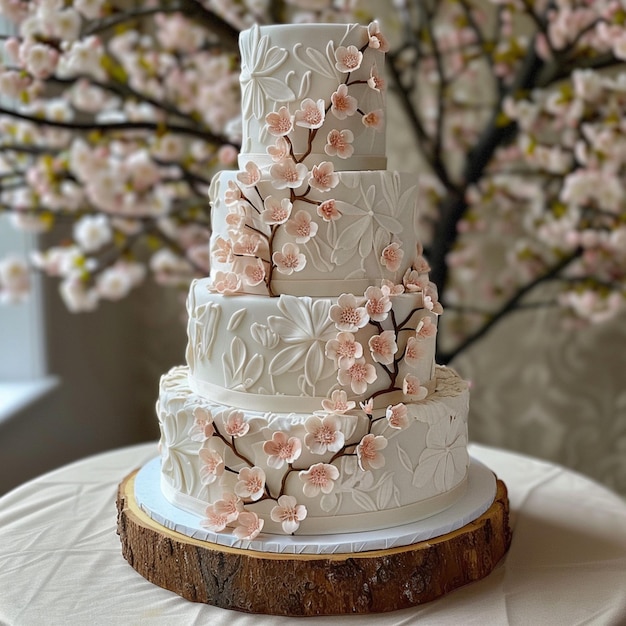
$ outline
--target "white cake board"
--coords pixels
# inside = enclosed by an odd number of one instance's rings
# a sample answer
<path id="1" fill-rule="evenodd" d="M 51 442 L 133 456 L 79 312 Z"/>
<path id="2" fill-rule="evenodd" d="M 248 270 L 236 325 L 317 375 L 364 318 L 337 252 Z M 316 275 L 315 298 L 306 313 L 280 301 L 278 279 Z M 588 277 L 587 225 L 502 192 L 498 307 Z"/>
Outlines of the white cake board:
<path id="1" fill-rule="evenodd" d="M 468 486 L 465 495 L 448 509 L 428 518 L 412 523 L 386 529 L 346 534 L 311 536 L 261 534 L 252 541 L 241 541 L 228 532 L 216 533 L 202 527 L 200 517 L 177 508 L 166 500 L 160 491 L 160 458 L 157 457 L 142 467 L 135 477 L 135 497 L 138 505 L 151 519 L 169 529 L 195 539 L 221 545 L 262 552 L 292 554 L 328 554 L 351 553 L 392 548 L 410 545 L 452 532 L 468 524 L 487 511 L 494 501 L 496 493 L 496 479 L 492 471 L 475 459 L 471 459 L 468 475 Z"/>

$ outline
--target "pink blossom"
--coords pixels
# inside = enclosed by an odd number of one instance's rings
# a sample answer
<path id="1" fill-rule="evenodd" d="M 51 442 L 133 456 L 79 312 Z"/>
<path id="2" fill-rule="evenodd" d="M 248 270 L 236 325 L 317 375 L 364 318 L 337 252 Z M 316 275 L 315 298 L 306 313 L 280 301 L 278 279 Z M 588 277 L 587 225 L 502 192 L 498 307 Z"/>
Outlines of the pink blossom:
<path id="1" fill-rule="evenodd" d="M 219 293 L 226 295 L 236 293 L 241 288 L 241 282 L 239 276 L 233 272 L 229 272 L 217 271 L 215 275 L 214 284 L 214 289 Z"/>
<path id="2" fill-rule="evenodd" d="M 231 492 L 224 492 L 221 499 L 214 502 L 213 506 L 216 513 L 225 515 L 228 523 L 234 522 L 238 517 L 240 513 L 244 511 L 244 505 L 240 498 L 235 494 Z"/>
<path id="3" fill-rule="evenodd" d="M 382 109 L 378 109 L 363 115 L 362 119 L 362 123 L 368 128 L 372 128 L 377 131 L 381 131 L 384 127 L 384 113 Z"/>
<path id="4" fill-rule="evenodd" d="M 436 336 L 437 330 L 437 326 L 430 317 L 426 316 L 421 319 L 416 328 L 416 337 L 423 339 Z"/>
<path id="5" fill-rule="evenodd" d="M 238 255 L 253 256 L 257 253 L 261 240 L 260 236 L 256 233 L 246 234 L 240 236 L 233 244 L 233 253 Z"/>
<path id="6" fill-rule="evenodd" d="M 403 393 L 407 396 L 416 401 L 423 400 L 428 394 L 427 388 L 422 386 L 418 378 L 414 375 L 408 374 L 403 381 Z"/>
<path id="7" fill-rule="evenodd" d="M 292 243 L 285 243 L 280 251 L 273 252 L 272 260 L 279 272 L 286 275 L 290 275 L 294 272 L 298 272 L 305 268 L 306 262 L 306 258 L 304 254 L 300 253 L 298 246 Z"/>
<path id="8" fill-rule="evenodd" d="M 280 522 L 283 530 L 286 534 L 293 534 L 298 528 L 300 524 L 306 517 L 307 511 L 305 505 L 298 505 L 295 497 L 286 495 L 283 495 L 278 498 L 276 506 L 271 510 L 270 517 L 275 522 Z"/>
<path id="9" fill-rule="evenodd" d="M 371 68 L 370 72 L 370 76 L 367 82 L 369 87 L 375 91 L 379 92 L 385 89 L 385 82 L 383 78 L 379 74 L 375 63 Z"/>
<path id="10" fill-rule="evenodd" d="M 309 184 L 320 191 L 327 192 L 332 188 L 336 187 L 339 182 L 339 178 L 338 174 L 334 172 L 334 167 L 332 163 L 327 161 L 324 161 L 319 164 L 313 166 L 309 179 Z"/>
<path id="11" fill-rule="evenodd" d="M 270 195 L 264 199 L 264 210 L 261 215 L 262 220 L 267 224 L 272 225 L 285 223 L 291 215 L 292 205 L 291 201 L 287 198 L 278 199 Z"/>
<path id="12" fill-rule="evenodd" d="M 377 378 L 375 367 L 371 363 L 366 363 L 364 358 L 355 359 L 355 363 L 347 369 L 340 369 L 338 373 L 338 382 L 343 386 L 350 385 L 353 392 L 358 395 L 365 394 L 368 384 L 372 384 Z"/>
<path id="13" fill-rule="evenodd" d="M 284 432 L 278 431 L 273 433 L 271 440 L 265 442 L 263 446 L 263 450 L 268 456 L 267 463 L 269 467 L 276 469 L 282 468 L 285 463 L 291 464 L 300 456 L 302 449 L 301 441 L 295 437 L 288 437 Z"/>
<path id="14" fill-rule="evenodd" d="M 378 22 L 374 19 L 368 26 L 369 47 L 380 50 L 382 52 L 387 52 L 389 49 L 389 44 L 387 40 L 382 33 Z"/>
<path id="15" fill-rule="evenodd" d="M 229 522 L 228 515 L 217 511 L 214 504 L 209 504 L 205 510 L 205 518 L 200 521 L 201 526 L 215 532 L 220 532 L 224 530 Z"/>
<path id="16" fill-rule="evenodd" d="M 317 209 L 317 213 L 324 221 L 329 222 L 333 221 L 340 218 L 342 214 L 338 210 L 336 207 L 336 202 L 334 199 L 330 199 L 323 202 L 319 205 Z"/>
<path id="17" fill-rule="evenodd" d="M 261 259 L 257 258 L 245 264 L 243 281 L 249 286 L 256 286 L 264 282 L 266 276 L 265 265 Z"/>
<path id="18" fill-rule="evenodd" d="M 405 289 L 404 285 L 400 284 L 394 284 L 393 282 L 386 279 L 381 280 L 381 292 L 386 296 L 391 297 L 399 295 L 404 293 Z"/>
<path id="19" fill-rule="evenodd" d="M 239 182 L 246 187 L 251 187 L 255 185 L 260 181 L 261 177 L 261 173 L 258 167 L 252 160 L 246 163 L 244 171 L 238 172 L 236 177 Z"/>
<path id="20" fill-rule="evenodd" d="M 403 277 L 403 283 L 406 291 L 412 293 L 423 292 L 428 283 L 428 278 L 421 275 L 420 271 L 408 268 Z"/>
<path id="21" fill-rule="evenodd" d="M 343 414 L 350 410 L 354 409 L 357 404 L 353 401 L 348 401 L 346 391 L 336 389 L 332 393 L 330 399 L 326 398 L 322 400 L 322 408 L 330 413 L 339 414 Z"/>
<path id="22" fill-rule="evenodd" d="M 30 289 L 30 279 L 28 266 L 23 260 L 15 256 L 11 255 L 0 260 L 0 301 L 3 303 L 19 303 L 25 301 Z"/>
<path id="23" fill-rule="evenodd" d="M 311 238 L 315 236 L 318 230 L 318 225 L 312 221 L 308 212 L 300 209 L 293 217 L 293 218 L 287 221 L 285 227 L 286 233 L 295 238 L 295 242 L 299 244 L 306 244 Z"/>
<path id="24" fill-rule="evenodd" d="M 299 472 L 299 478 L 304 482 L 303 491 L 304 495 L 308 497 L 315 497 L 321 492 L 328 495 L 333 489 L 335 480 L 339 479 L 339 471 L 337 467 L 331 464 L 317 463 L 311 466 L 308 470 Z"/>
<path id="25" fill-rule="evenodd" d="M 224 473 L 225 467 L 224 461 L 221 455 L 216 451 L 204 448 L 199 449 L 199 457 L 202 464 L 200 471 L 201 482 L 205 485 L 211 484 Z"/>
<path id="26" fill-rule="evenodd" d="M 385 457 L 379 452 L 386 447 L 388 442 L 386 438 L 380 435 L 376 436 L 370 433 L 364 436 L 356 448 L 357 458 L 359 466 L 362 470 L 379 469 L 385 465 Z"/>
<path id="27" fill-rule="evenodd" d="M 325 349 L 325 353 L 328 358 L 332 358 L 339 367 L 339 368 L 346 369 L 352 366 L 356 359 L 363 356 L 363 350 L 362 345 L 355 340 L 355 336 L 349 332 L 339 332 L 336 339 L 329 340 L 326 345 Z"/>
<path id="28" fill-rule="evenodd" d="M 229 233 L 235 235 L 239 233 L 244 228 L 245 224 L 245 216 L 240 212 L 239 212 L 241 205 L 237 205 L 237 207 L 235 207 L 235 211 L 232 210 L 233 208 L 227 213 L 225 217 L 225 221 L 227 225 Z"/>
<path id="29" fill-rule="evenodd" d="M 340 428 L 341 424 L 340 419 L 335 415 L 331 414 L 320 418 L 319 416 L 313 415 L 306 420 L 304 425 L 307 432 L 304 441 L 305 445 L 313 454 L 322 455 L 327 452 L 337 452 L 343 447 L 345 440 L 344 435 Z"/>
<path id="30" fill-rule="evenodd" d="M 343 73 L 350 73 L 360 68 L 363 59 L 363 55 L 357 47 L 353 45 L 347 46 L 349 47 L 339 46 L 335 51 L 335 57 L 336 61 L 335 66 L 337 70 Z"/>
<path id="31" fill-rule="evenodd" d="M 20 52 L 21 60 L 23 61 L 25 69 L 36 78 L 41 79 L 48 78 L 56 69 L 59 59 L 59 52 L 52 47 L 42 43 L 36 43 L 26 46 L 22 45 L 22 49 Z"/>
<path id="32" fill-rule="evenodd" d="M 364 412 L 366 415 L 371 416 L 373 412 L 373 398 L 369 398 L 366 402 L 361 402 L 359 403 L 361 408 Z"/>
<path id="33" fill-rule="evenodd" d="M 395 429 L 404 429 L 409 425 L 408 410 L 405 404 L 401 403 L 394 405 L 389 405 L 386 410 L 386 417 L 390 426 Z"/>
<path id="34" fill-rule="evenodd" d="M 395 332 L 391 330 L 385 330 L 381 334 L 372 336 L 369 340 L 368 343 L 372 357 L 375 361 L 384 364 L 391 364 L 394 360 L 394 356 L 398 349 L 396 342 Z"/>
<path id="35" fill-rule="evenodd" d="M 336 118 L 342 120 L 349 116 L 353 115 L 356 111 L 358 106 L 358 100 L 349 94 L 347 85 L 341 84 L 335 92 L 331 96 L 331 111 Z"/>
<path id="36" fill-rule="evenodd" d="M 228 167 L 236 163 L 238 155 L 238 150 L 233 146 L 229 144 L 220 146 L 217 152 L 217 157 L 220 164 Z"/>
<path id="37" fill-rule="evenodd" d="M 323 99 L 318 99 L 316 102 L 309 98 L 305 98 L 301 104 L 301 108 L 295 112 L 295 125 L 311 129 L 316 129 L 321 127 L 324 122 L 325 116 L 325 103 Z"/>
<path id="38" fill-rule="evenodd" d="M 253 467 L 245 467 L 240 470 L 238 475 L 239 479 L 235 485 L 235 494 L 241 498 L 248 498 L 254 501 L 259 500 L 263 495 L 265 487 L 265 472 L 259 467 L 255 466 Z"/>
<path id="39" fill-rule="evenodd" d="M 236 438 L 244 436 L 249 431 L 250 425 L 245 419 L 243 411 L 237 410 L 231 410 L 226 417 L 222 417 L 225 431 L 228 436 Z"/>
<path id="40" fill-rule="evenodd" d="M 292 157 L 288 157 L 272 165 L 269 172 L 272 184 L 276 189 L 293 188 L 299 187 L 305 179 L 308 173 L 307 167 L 301 163 L 296 164 Z"/>
<path id="41" fill-rule="evenodd" d="M 343 294 L 339 296 L 337 303 L 331 306 L 329 315 L 339 331 L 357 332 L 357 330 L 366 326 L 369 321 L 369 316 L 365 307 L 361 306 L 361 302 L 354 294 Z"/>
<path id="42" fill-rule="evenodd" d="M 404 358 L 406 363 L 411 367 L 415 367 L 419 361 L 424 355 L 424 350 L 419 340 L 415 337 L 410 337 L 407 341 Z"/>
<path id="43" fill-rule="evenodd" d="M 232 241 L 223 239 L 222 237 L 219 237 L 214 241 L 212 249 L 212 253 L 216 261 L 223 263 L 228 263 L 232 262 L 233 258 L 233 254 Z"/>
<path id="44" fill-rule="evenodd" d="M 365 307 L 370 319 L 377 322 L 381 322 L 387 319 L 389 312 L 392 308 L 392 304 L 389 295 L 384 292 L 383 289 L 373 286 L 371 286 L 366 289 L 365 293 L 366 303 Z"/>
<path id="45" fill-rule="evenodd" d="M 290 156 L 290 145 L 287 140 L 283 137 L 278 137 L 275 142 L 273 146 L 268 146 L 267 151 L 270 156 L 274 162 L 279 162 L 286 158 Z"/>
<path id="46" fill-rule="evenodd" d="M 394 272 L 398 270 L 405 252 L 400 248 L 400 244 L 393 242 L 384 248 L 381 255 L 381 264 L 389 270 L 389 271 Z"/>
<path id="47" fill-rule="evenodd" d="M 284 136 L 290 133 L 293 127 L 291 116 L 286 106 L 282 106 L 277 112 L 272 112 L 267 115 L 265 119 L 270 133 L 275 136 Z"/>
<path id="48" fill-rule="evenodd" d="M 194 424 L 190 430 L 189 434 L 192 441 L 202 442 L 211 437 L 215 431 L 213 424 L 213 417 L 210 410 L 204 407 L 197 407 L 193 410 Z"/>
<path id="49" fill-rule="evenodd" d="M 264 520 L 262 519 L 254 512 L 245 511 L 240 513 L 237 519 L 238 525 L 233 531 L 233 535 L 238 539 L 244 541 L 250 541 L 257 537 L 261 531 L 264 525 Z"/>
<path id="50" fill-rule="evenodd" d="M 354 137 L 353 133 L 348 129 L 341 131 L 334 129 L 329 132 L 327 138 L 327 142 L 324 148 L 326 154 L 344 159 L 351 157 L 354 151 L 352 144 Z"/>

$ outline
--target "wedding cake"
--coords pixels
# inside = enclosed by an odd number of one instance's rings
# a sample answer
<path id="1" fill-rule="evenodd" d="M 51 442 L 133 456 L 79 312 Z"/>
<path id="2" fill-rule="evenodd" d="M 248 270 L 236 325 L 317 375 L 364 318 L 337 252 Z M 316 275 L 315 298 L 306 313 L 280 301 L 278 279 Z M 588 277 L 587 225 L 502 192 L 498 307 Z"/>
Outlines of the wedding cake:
<path id="1" fill-rule="evenodd" d="M 157 409 L 160 426 L 160 490 L 168 503 L 201 519 L 199 526 L 239 547 L 277 535 L 326 536 L 392 528 L 428 518 L 454 505 L 466 492 L 470 462 L 467 450 L 468 388 L 453 370 L 434 365 L 437 320 L 442 311 L 420 243 L 419 214 L 420 192 L 414 175 L 386 170 L 384 83 L 382 76 L 387 43 L 376 22 L 368 26 L 332 24 L 257 26 L 241 33 L 242 132 L 238 171 L 223 171 L 214 178 L 209 192 L 212 214 L 211 273 L 191 285 L 187 302 L 189 319 L 186 365 L 172 369 L 161 380 Z"/>

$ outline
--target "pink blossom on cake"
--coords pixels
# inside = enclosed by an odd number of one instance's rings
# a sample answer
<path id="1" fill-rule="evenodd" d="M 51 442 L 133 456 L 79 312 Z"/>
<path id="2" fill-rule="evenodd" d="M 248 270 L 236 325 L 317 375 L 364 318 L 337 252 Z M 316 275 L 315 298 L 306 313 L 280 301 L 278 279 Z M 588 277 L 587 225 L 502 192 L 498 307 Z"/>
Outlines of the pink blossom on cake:
<path id="1" fill-rule="evenodd" d="M 219 293 L 226 295 L 235 293 L 240 290 L 241 284 L 240 277 L 233 272 L 228 272 L 218 271 L 215 276 L 214 283 L 214 289 Z"/>
<path id="2" fill-rule="evenodd" d="M 254 232 L 253 234 L 245 234 L 240 236 L 232 245 L 233 253 L 237 255 L 256 256 L 261 240 L 260 236 Z"/>
<path id="3" fill-rule="evenodd" d="M 344 434 L 341 430 L 341 423 L 339 418 L 333 414 L 322 417 L 314 415 L 306 420 L 304 425 L 307 432 L 305 436 L 304 443 L 308 450 L 315 454 L 322 455 L 328 452 L 337 452 L 343 447 L 345 440 Z"/>
<path id="4" fill-rule="evenodd" d="M 418 324 L 416 328 L 416 338 L 423 339 L 436 336 L 437 331 L 437 327 L 430 317 L 423 317 Z"/>
<path id="5" fill-rule="evenodd" d="M 383 249 L 380 260 L 382 265 L 391 272 L 395 272 L 399 269 L 404 253 L 399 244 L 394 241 Z"/>
<path id="6" fill-rule="evenodd" d="M 290 236 L 294 237 L 297 244 L 306 244 L 311 238 L 315 236 L 318 230 L 318 226 L 317 223 L 313 222 L 309 213 L 303 210 L 299 210 L 285 225 L 285 230 Z"/>
<path id="7" fill-rule="evenodd" d="M 349 95 L 347 85 L 341 84 L 331 96 L 331 111 L 337 119 L 343 120 L 347 117 L 352 115 L 357 111 L 358 103 L 357 99 L 350 95 Z"/>
<path id="8" fill-rule="evenodd" d="M 365 294 L 366 301 L 365 308 L 371 320 L 378 322 L 382 322 L 386 320 L 389 312 L 392 308 L 392 304 L 388 293 L 385 293 L 382 288 L 371 286 L 366 289 Z"/>
<path id="9" fill-rule="evenodd" d="M 291 464 L 301 455 L 302 449 L 302 443 L 297 437 L 288 437 L 284 432 L 278 431 L 273 433 L 271 440 L 265 442 L 263 446 L 263 450 L 268 456 L 267 463 L 269 467 L 276 469 L 282 468 L 285 463 Z"/>
<path id="10" fill-rule="evenodd" d="M 313 166 L 309 178 L 309 184 L 316 189 L 323 192 L 327 192 L 339 184 L 339 175 L 335 172 L 332 162 L 324 161 L 319 164 Z"/>
<path id="11" fill-rule="evenodd" d="M 221 499 L 213 503 L 213 508 L 216 513 L 226 516 L 227 523 L 230 523 L 238 519 L 239 514 L 244 511 L 244 505 L 240 498 L 235 494 L 231 492 L 224 492 Z"/>
<path id="12" fill-rule="evenodd" d="M 253 161 L 248 161 L 244 167 L 244 171 L 237 172 L 237 179 L 243 186 L 247 187 L 251 187 L 255 185 L 260 181 L 261 177 L 261 172 L 259 168 Z"/>
<path id="13" fill-rule="evenodd" d="M 383 364 L 389 364 L 393 363 L 395 354 L 398 350 L 395 332 L 387 329 L 378 335 L 374 335 L 369 339 L 368 344 L 372 357 L 377 362 Z"/>
<path id="14" fill-rule="evenodd" d="M 396 284 L 384 278 L 381 282 L 381 290 L 384 295 L 390 297 L 400 295 L 404 293 L 405 289 L 404 285 L 400 284 Z"/>
<path id="15" fill-rule="evenodd" d="M 265 266 L 261 259 L 256 259 L 248 261 L 244 269 L 244 275 L 243 279 L 247 286 L 256 286 L 264 282 L 266 275 Z"/>
<path id="16" fill-rule="evenodd" d="M 275 142 L 273 146 L 267 146 L 267 152 L 271 158 L 273 162 L 279 162 L 286 158 L 290 155 L 290 145 L 284 137 L 278 137 Z"/>
<path id="17" fill-rule="evenodd" d="M 277 501 L 277 506 L 273 507 L 271 511 L 270 516 L 273 521 L 281 524 L 283 532 L 290 534 L 294 533 L 299 527 L 301 521 L 305 519 L 308 511 L 304 505 L 299 505 L 295 497 L 286 495 L 281 495 Z"/>
<path id="18" fill-rule="evenodd" d="M 212 436 L 215 431 L 213 424 L 213 415 L 209 409 L 202 407 L 196 407 L 193 411 L 194 423 L 189 432 L 190 437 L 192 441 L 203 442 Z"/>
<path id="19" fill-rule="evenodd" d="M 227 416 L 223 416 L 222 419 L 225 431 L 228 436 L 235 438 L 244 436 L 249 432 L 250 424 L 245 419 L 243 411 L 238 410 L 230 410 Z"/>
<path id="20" fill-rule="evenodd" d="M 240 513 L 237 519 L 238 524 L 233 531 L 233 535 L 240 540 L 250 541 L 257 537 L 264 525 L 264 520 L 257 515 L 255 512 L 245 511 Z"/>
<path id="21" fill-rule="evenodd" d="M 289 219 L 293 206 L 289 198 L 278 199 L 270 195 L 265 198 L 264 203 L 264 210 L 261 214 L 261 218 L 267 225 L 283 224 Z"/>
<path id="22" fill-rule="evenodd" d="M 320 491 L 325 494 L 329 494 L 334 489 L 334 481 L 339 478 L 339 471 L 337 467 L 331 464 L 318 463 L 311 465 L 308 470 L 299 472 L 299 477 L 303 482 L 303 492 L 306 497 L 315 497 L 319 495 Z"/>
<path id="23" fill-rule="evenodd" d="M 377 131 L 383 130 L 384 126 L 384 113 L 382 109 L 378 109 L 367 113 L 362 116 L 362 123 L 368 128 L 372 128 Z"/>
<path id="24" fill-rule="evenodd" d="M 337 204 L 334 199 L 330 199 L 323 202 L 319 205 L 317 209 L 317 213 L 324 221 L 329 222 L 339 219 L 341 216 L 341 214 L 337 208 Z"/>
<path id="25" fill-rule="evenodd" d="M 403 381 L 403 393 L 412 400 L 415 401 L 423 400 L 428 395 L 428 391 L 426 387 L 422 386 L 418 378 L 412 374 L 408 374 Z"/>
<path id="26" fill-rule="evenodd" d="M 208 485 L 214 482 L 223 475 L 225 468 L 224 458 L 216 451 L 204 448 L 201 448 L 198 453 L 201 462 L 200 477 L 203 484 Z"/>
<path id="27" fill-rule="evenodd" d="M 387 447 L 388 442 L 386 438 L 382 436 L 369 433 L 365 435 L 357 446 L 356 450 L 359 467 L 363 470 L 378 469 L 382 468 L 385 464 L 385 458 L 379 451 Z"/>
<path id="28" fill-rule="evenodd" d="M 338 382 L 343 386 L 350 386 L 353 392 L 358 395 L 365 394 L 368 384 L 372 384 L 377 378 L 376 368 L 371 363 L 366 363 L 364 358 L 355 359 L 355 363 L 347 369 L 340 369 L 338 373 Z"/>
<path id="29" fill-rule="evenodd" d="M 273 252 L 272 260 L 279 272 L 286 275 L 290 275 L 294 272 L 299 272 L 306 266 L 306 258 L 304 254 L 300 253 L 298 246 L 292 243 L 285 243 L 280 251 Z"/>
<path id="30" fill-rule="evenodd" d="M 284 136 L 290 133 L 293 127 L 292 118 L 286 106 L 281 106 L 277 112 L 273 112 L 268 114 L 265 119 L 267 124 L 269 133 L 275 136 Z"/>
<path id="31" fill-rule="evenodd" d="M 404 358 L 406 363 L 411 367 L 415 367 L 424 354 L 424 349 L 420 341 L 415 336 L 411 336 L 407 341 Z"/>
<path id="32" fill-rule="evenodd" d="M 245 467 L 240 470 L 238 477 L 239 479 L 235 485 L 235 494 L 243 499 L 251 499 L 253 502 L 259 500 L 264 494 L 266 476 L 262 468 L 256 466 L 252 467 Z"/>
<path id="33" fill-rule="evenodd" d="M 360 68 L 363 58 L 363 53 L 354 45 L 347 46 L 349 47 L 339 46 L 335 51 L 335 59 L 336 61 L 335 66 L 338 71 L 344 73 L 350 73 Z"/>
<path id="34" fill-rule="evenodd" d="M 379 23 L 376 21 L 372 21 L 368 26 L 368 37 L 369 41 L 368 43 L 369 47 L 379 50 L 382 52 L 387 52 L 389 49 L 389 44 L 386 38 L 382 33 L 380 29 Z"/>
<path id="35" fill-rule="evenodd" d="M 241 190 L 235 182 L 229 179 L 228 183 L 227 188 L 224 193 L 224 201 L 227 206 L 238 203 L 242 196 Z"/>
<path id="36" fill-rule="evenodd" d="M 403 429 L 409 426 L 408 410 L 405 404 L 401 403 L 394 405 L 389 405 L 386 410 L 386 416 L 389 426 L 395 429 Z"/>
<path id="37" fill-rule="evenodd" d="M 310 129 L 317 129 L 321 127 L 324 122 L 325 116 L 325 103 L 323 99 L 319 99 L 315 101 L 310 98 L 305 98 L 301 104 L 301 108 L 296 111 L 294 119 L 297 126 L 299 126 Z"/>
<path id="38" fill-rule="evenodd" d="M 363 348 L 361 344 L 357 342 L 354 334 L 347 332 L 339 332 L 336 339 L 332 339 L 326 343 L 325 352 L 326 356 L 334 360 L 336 365 L 341 368 L 346 369 L 350 367 L 354 364 L 356 359 L 363 356 Z"/>
<path id="39" fill-rule="evenodd" d="M 276 189 L 295 188 L 299 187 L 308 175 L 307 167 L 301 163 L 296 163 L 291 157 L 287 157 L 271 166 L 269 172 L 272 184 Z"/>
<path id="40" fill-rule="evenodd" d="M 206 507 L 205 514 L 205 518 L 200 521 L 201 526 L 215 532 L 220 532 L 224 530 L 229 523 L 229 519 L 226 514 L 217 511 L 214 504 L 210 504 Z"/>
<path id="41" fill-rule="evenodd" d="M 327 138 L 327 142 L 324 148 L 326 154 L 344 159 L 351 157 L 354 151 L 352 144 L 354 137 L 353 133 L 348 128 L 342 131 L 334 129 L 329 132 Z"/>
<path id="42" fill-rule="evenodd" d="M 368 400 L 364 402 L 360 402 L 359 404 L 361 408 L 367 416 L 371 417 L 373 413 L 373 398 L 369 398 Z"/>
<path id="43" fill-rule="evenodd" d="M 330 413 L 343 414 L 355 408 L 356 404 L 354 401 L 347 399 L 347 395 L 345 391 L 336 389 L 332 393 L 330 398 L 326 398 L 322 400 L 322 408 Z"/>
<path id="44" fill-rule="evenodd" d="M 339 296 L 337 303 L 331 306 L 329 315 L 331 320 L 335 323 L 336 328 L 340 331 L 355 332 L 369 323 L 369 315 L 365 307 L 361 306 L 362 300 L 353 294 L 345 293 Z"/>
<path id="45" fill-rule="evenodd" d="M 385 82 L 383 78 L 379 75 L 378 70 L 375 63 L 371 68 L 370 72 L 370 76 L 367 82 L 368 86 L 375 91 L 379 92 L 385 89 Z"/>
<path id="46" fill-rule="evenodd" d="M 219 236 L 215 241 L 212 248 L 212 255 L 218 262 L 223 263 L 231 263 L 233 259 L 233 254 L 232 243 L 230 240 L 226 240 Z"/>
<path id="47" fill-rule="evenodd" d="M 241 212 L 237 211 L 241 208 L 237 205 L 237 210 L 234 211 L 232 210 L 226 215 L 225 220 L 228 227 L 228 232 L 231 234 L 236 234 L 240 232 L 243 228 L 245 224 L 245 215 Z"/>

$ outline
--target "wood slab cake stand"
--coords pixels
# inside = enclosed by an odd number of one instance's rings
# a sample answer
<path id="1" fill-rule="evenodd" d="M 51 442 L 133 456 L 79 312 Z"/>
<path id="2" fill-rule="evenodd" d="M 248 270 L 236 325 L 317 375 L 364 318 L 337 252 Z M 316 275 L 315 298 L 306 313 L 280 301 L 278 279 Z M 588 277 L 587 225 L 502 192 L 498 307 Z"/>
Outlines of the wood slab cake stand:
<path id="1" fill-rule="evenodd" d="M 396 548 L 347 554 L 304 555 L 268 553 L 223 546 L 191 538 L 160 525 L 143 512 L 134 499 L 134 471 L 118 486 L 118 529 L 124 557 L 136 571 L 149 581 L 193 601 L 250 613 L 293 616 L 333 615 L 384 612 L 410 607 L 433 600 L 459 587 L 488 575 L 507 551 L 511 540 L 507 491 L 504 483 L 498 479 L 496 499 L 484 514 L 460 529 L 430 540 Z"/>

